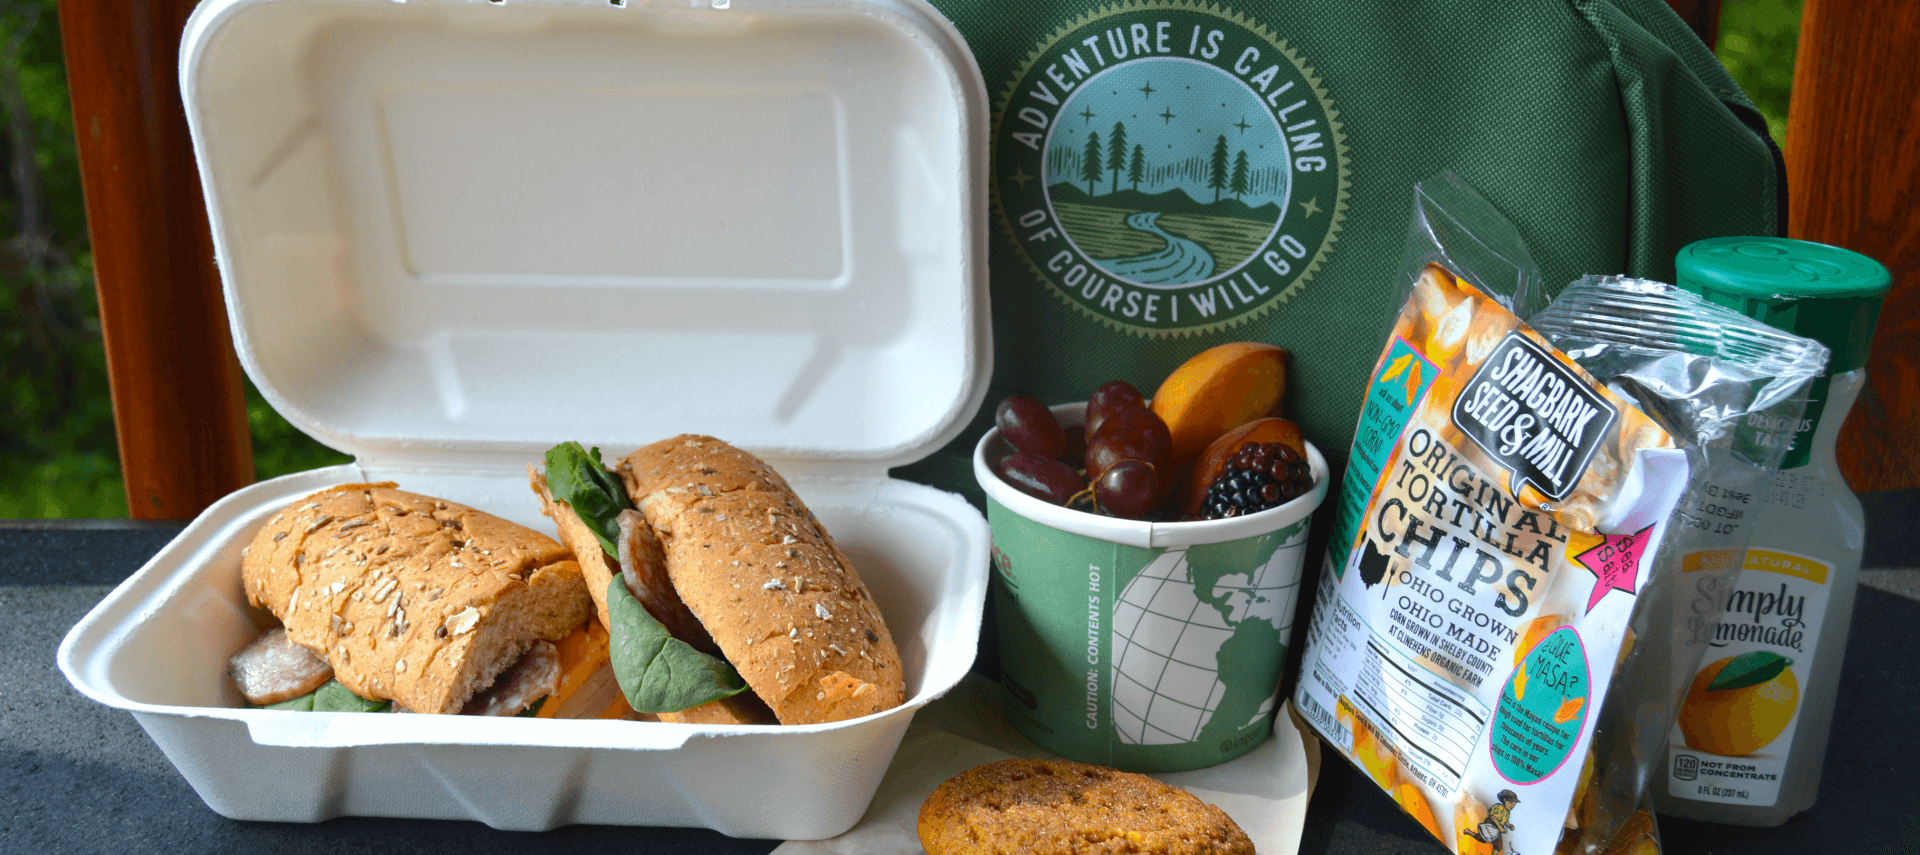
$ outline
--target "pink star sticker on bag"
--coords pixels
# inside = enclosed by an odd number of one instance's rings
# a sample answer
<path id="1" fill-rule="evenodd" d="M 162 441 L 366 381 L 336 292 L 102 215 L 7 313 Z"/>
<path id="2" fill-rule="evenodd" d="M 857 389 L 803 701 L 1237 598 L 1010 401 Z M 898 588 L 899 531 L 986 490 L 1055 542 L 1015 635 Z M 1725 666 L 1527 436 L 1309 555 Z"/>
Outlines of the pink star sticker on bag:
<path id="1" fill-rule="evenodd" d="M 1619 590 L 1631 595 L 1636 593 L 1635 586 L 1640 561 L 1646 549 L 1653 525 L 1636 532 L 1604 535 L 1600 544 L 1574 557 L 1576 561 L 1593 573 L 1597 577 L 1585 611 L 1590 613 L 1610 590 Z"/>

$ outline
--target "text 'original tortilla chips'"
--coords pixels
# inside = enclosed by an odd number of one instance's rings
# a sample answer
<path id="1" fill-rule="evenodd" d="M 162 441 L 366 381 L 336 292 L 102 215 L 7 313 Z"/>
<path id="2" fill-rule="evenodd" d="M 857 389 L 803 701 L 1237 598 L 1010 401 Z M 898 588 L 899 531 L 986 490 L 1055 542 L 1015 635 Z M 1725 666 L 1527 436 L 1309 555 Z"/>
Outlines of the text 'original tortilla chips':
<path id="1" fill-rule="evenodd" d="M 1301 713 L 1403 805 L 1423 796 L 1420 821 L 1454 852 L 1552 852 L 1576 812 L 1594 726 L 1615 669 L 1634 641 L 1628 622 L 1688 477 L 1688 457 L 1654 421 L 1581 369 L 1501 304 L 1440 264 L 1427 264 L 1399 315 L 1370 380 L 1313 612 L 1295 703 Z"/>

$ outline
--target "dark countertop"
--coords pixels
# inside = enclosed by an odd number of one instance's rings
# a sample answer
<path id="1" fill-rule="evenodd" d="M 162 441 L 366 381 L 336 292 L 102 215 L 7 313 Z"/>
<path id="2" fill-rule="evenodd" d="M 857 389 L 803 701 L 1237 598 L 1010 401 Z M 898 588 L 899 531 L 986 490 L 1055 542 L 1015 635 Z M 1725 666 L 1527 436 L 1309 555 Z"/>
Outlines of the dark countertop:
<path id="1" fill-rule="evenodd" d="M 766 853 L 778 841 L 740 840 L 697 829 L 572 826 L 539 834 L 498 831 L 476 822 L 342 818 L 315 825 L 233 821 L 211 812 L 127 713 L 88 701 L 71 687 L 55 665 L 55 650 L 66 632 L 117 584 L 179 532 L 181 524 L 104 521 L 0 521 L 0 621 L 9 626 L 0 667 L 0 852 L 272 852 L 280 855 L 460 852 L 466 855 L 600 849 L 669 853 Z M 1778 828 L 1754 829 L 1663 819 L 1660 828 L 1669 855 L 1765 852 L 1920 853 L 1920 750 L 1920 667 L 1914 664 L 1913 630 L 1920 625 L 1920 549 L 1920 489 L 1863 495 L 1869 518 L 1869 540 L 1818 805 Z M 1446 851 L 1345 762 L 1329 752 L 1309 810 L 1300 852 L 1432 855 Z"/>

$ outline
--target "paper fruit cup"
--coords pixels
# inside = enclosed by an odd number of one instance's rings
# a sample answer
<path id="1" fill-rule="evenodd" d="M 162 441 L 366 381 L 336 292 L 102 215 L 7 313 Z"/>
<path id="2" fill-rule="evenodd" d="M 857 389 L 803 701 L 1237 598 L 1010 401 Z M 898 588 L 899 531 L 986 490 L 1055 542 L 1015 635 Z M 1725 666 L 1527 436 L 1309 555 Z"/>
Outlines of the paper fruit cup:
<path id="1" fill-rule="evenodd" d="M 972 465 L 986 494 L 991 534 L 1001 679 L 1009 719 L 1021 732 L 1042 746 L 1070 759 L 1141 772 L 1189 770 L 1225 762 L 1249 751 L 1269 735 L 1297 604 L 1310 518 L 1327 493 L 1328 469 L 1318 448 L 1306 446 L 1315 484 L 1309 493 L 1277 508 L 1228 520 L 1162 523 L 1118 519 L 1060 507 L 1021 492 L 999 478 L 992 465 L 1012 452 L 996 427 L 977 444 Z M 1072 428 L 1084 420 L 1084 404 L 1054 406 L 1062 425 Z"/>

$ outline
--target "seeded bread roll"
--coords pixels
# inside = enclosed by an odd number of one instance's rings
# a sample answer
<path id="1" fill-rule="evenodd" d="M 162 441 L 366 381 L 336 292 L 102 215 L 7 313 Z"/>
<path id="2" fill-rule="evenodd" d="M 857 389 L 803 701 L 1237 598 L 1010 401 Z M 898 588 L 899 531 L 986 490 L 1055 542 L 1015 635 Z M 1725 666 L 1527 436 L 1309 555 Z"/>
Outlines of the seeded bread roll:
<path id="1" fill-rule="evenodd" d="M 565 504 L 554 499 L 543 474 L 529 464 L 528 471 L 531 488 L 541 501 L 542 513 L 555 523 L 561 541 L 573 554 L 582 572 L 584 583 L 592 599 L 597 617 L 602 628 L 612 625 L 605 593 L 609 583 L 620 571 L 586 523 Z"/>
<path id="2" fill-rule="evenodd" d="M 622 572 L 589 527 L 569 505 L 554 498 L 542 473 L 529 465 L 530 486 L 542 502 L 542 513 L 555 522 L 561 540 L 576 556 L 602 627 L 612 626 L 607 595 L 609 583 Z M 733 725 L 777 723 L 771 712 L 748 692 L 676 712 L 646 714 L 650 720 L 681 723 Z M 712 655 L 722 655 L 694 616 L 681 614 L 654 615 L 676 638 Z M 657 538 L 652 536 L 650 527 L 642 524 L 647 536 L 636 538 L 636 561 L 664 570 L 665 558 Z M 641 602 L 648 611 L 685 611 L 684 605 L 670 592 L 651 591 Z M 655 599 L 655 605 L 648 605 L 648 599 Z M 657 601 L 670 598 L 670 604 Z M 670 580 L 662 584 L 671 589 Z"/>
<path id="3" fill-rule="evenodd" d="M 242 582 L 250 601 L 275 613 L 293 641 L 329 659 L 340 682 L 361 697 L 391 701 L 414 712 L 455 713 L 538 640 L 556 640 L 582 624 L 593 610 L 579 567 L 565 548 L 537 532 L 465 506 L 394 489 L 391 483 L 342 485 L 302 499 L 272 518 L 242 553 Z"/>
<path id="4" fill-rule="evenodd" d="M 617 466 L 635 504 L 658 536 L 674 588 L 751 688 L 785 725 L 846 720 L 896 707 L 905 701 L 904 674 L 897 650 L 879 610 L 848 559 L 780 475 L 758 458 L 711 437 L 685 434 L 641 448 Z"/>

